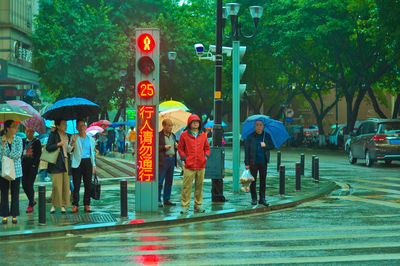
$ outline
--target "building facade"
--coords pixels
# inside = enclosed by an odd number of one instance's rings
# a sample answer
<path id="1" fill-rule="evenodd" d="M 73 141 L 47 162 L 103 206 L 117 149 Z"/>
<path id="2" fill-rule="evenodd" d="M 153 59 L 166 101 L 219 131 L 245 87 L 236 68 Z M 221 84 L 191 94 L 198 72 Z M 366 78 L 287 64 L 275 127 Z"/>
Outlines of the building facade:
<path id="1" fill-rule="evenodd" d="M 26 95 L 34 97 L 39 81 L 39 76 L 37 71 L 33 69 L 32 60 L 33 54 L 32 41 L 30 37 L 33 32 L 33 20 L 38 11 L 38 0 L 1 0 L 0 3 L 0 93 L 1 101 L 23 97 Z"/>

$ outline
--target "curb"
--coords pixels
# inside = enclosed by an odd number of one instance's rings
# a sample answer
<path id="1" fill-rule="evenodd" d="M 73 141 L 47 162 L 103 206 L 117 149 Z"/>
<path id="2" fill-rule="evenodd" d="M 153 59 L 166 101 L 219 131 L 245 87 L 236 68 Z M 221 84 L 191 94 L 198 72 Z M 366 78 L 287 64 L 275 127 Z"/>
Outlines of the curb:
<path id="1" fill-rule="evenodd" d="M 278 204 L 265 207 L 256 207 L 249 209 L 240 210 L 232 209 L 223 210 L 210 214 L 199 215 L 199 214 L 166 217 L 162 220 L 145 222 L 139 220 L 135 223 L 129 224 L 126 222 L 123 224 L 112 223 L 94 224 L 87 224 L 74 226 L 70 226 L 62 228 L 54 228 L 50 231 L 41 231 L 37 232 L 30 230 L 19 231 L 15 233 L 11 233 L 6 235 L 0 235 L 0 240 L 12 240 L 30 238 L 35 238 L 53 236 L 72 235 L 76 234 L 93 233 L 101 231 L 103 232 L 127 230 L 128 229 L 143 229 L 151 227 L 174 225 L 181 225 L 189 223 L 205 221 L 211 221 L 223 218 L 228 218 L 242 216 L 242 215 L 259 213 L 289 208 L 296 206 L 302 203 L 311 201 L 330 193 L 339 187 L 336 182 L 331 182 L 309 195 L 295 197 L 289 200 L 284 200 Z"/>

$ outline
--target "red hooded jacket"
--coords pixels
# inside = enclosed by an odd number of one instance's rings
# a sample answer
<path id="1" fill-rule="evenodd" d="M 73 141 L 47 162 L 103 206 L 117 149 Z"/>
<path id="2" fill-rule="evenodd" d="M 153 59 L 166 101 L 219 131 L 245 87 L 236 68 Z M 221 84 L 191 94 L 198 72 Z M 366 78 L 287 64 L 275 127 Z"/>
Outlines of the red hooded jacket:
<path id="1" fill-rule="evenodd" d="M 210 147 L 205 133 L 201 131 L 201 122 L 200 118 L 196 115 L 191 115 L 188 119 L 188 124 L 187 122 L 188 129 L 183 132 L 180 137 L 178 145 L 178 151 L 181 158 L 185 163 L 185 168 L 193 170 L 197 170 L 204 169 L 206 164 L 206 160 L 210 154 Z M 196 138 L 193 134 L 189 133 L 190 125 L 191 122 L 196 120 L 200 122 L 199 133 Z"/>

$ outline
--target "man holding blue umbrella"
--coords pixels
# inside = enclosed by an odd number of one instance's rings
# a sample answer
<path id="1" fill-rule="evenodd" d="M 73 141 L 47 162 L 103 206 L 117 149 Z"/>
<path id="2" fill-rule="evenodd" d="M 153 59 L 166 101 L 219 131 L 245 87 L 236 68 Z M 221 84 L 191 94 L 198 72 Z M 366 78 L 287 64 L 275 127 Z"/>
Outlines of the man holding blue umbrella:
<path id="1" fill-rule="evenodd" d="M 267 166 L 269 162 L 270 154 L 269 150 L 274 148 L 274 145 L 270 135 L 266 132 L 264 132 L 264 124 L 262 120 L 255 120 L 254 127 L 255 131 L 248 136 L 245 141 L 245 168 L 250 170 L 251 175 L 254 177 L 254 181 L 251 183 L 250 188 L 251 196 L 252 200 L 251 204 L 256 206 L 257 202 L 256 182 L 257 180 L 257 171 L 259 174 L 260 180 L 259 195 L 259 199 L 258 203 L 266 206 L 270 205 L 265 201 L 266 180 L 267 170 Z"/>

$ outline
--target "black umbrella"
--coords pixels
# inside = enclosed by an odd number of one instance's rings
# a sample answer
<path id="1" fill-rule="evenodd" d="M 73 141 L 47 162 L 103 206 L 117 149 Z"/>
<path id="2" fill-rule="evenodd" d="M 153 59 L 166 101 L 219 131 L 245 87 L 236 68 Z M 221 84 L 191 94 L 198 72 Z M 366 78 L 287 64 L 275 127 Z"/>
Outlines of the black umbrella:
<path id="1" fill-rule="evenodd" d="M 92 116 L 97 115 L 100 111 L 100 107 L 96 104 L 84 98 L 72 97 L 73 98 L 68 98 L 60 100 L 54 103 L 42 116 L 47 119 L 52 120 L 67 120 L 80 119 L 84 118 L 88 116 Z"/>

